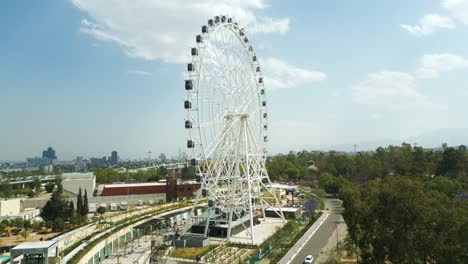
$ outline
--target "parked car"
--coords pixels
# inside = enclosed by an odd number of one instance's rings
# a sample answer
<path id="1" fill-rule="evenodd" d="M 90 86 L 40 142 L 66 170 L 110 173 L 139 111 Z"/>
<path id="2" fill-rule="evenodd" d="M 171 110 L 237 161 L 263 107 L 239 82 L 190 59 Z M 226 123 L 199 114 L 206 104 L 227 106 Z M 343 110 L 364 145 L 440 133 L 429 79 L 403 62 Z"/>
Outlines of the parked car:
<path id="1" fill-rule="evenodd" d="M 307 255 L 304 261 L 304 264 L 312 264 L 314 260 L 314 259 L 312 255 L 308 255 L 308 257 Z"/>

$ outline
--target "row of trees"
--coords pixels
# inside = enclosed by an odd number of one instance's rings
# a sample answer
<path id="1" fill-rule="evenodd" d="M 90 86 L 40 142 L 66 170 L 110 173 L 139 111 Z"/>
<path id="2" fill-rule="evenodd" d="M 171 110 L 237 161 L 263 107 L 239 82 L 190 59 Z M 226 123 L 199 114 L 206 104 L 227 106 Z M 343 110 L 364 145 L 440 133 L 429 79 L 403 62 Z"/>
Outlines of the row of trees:
<path id="1" fill-rule="evenodd" d="M 431 182 L 423 182 L 423 180 L 411 177 L 397 176 L 388 176 L 381 180 L 372 180 L 364 184 L 347 186 L 341 190 L 340 197 L 343 201 L 344 212 L 343 216 L 348 227 L 349 241 L 353 251 L 360 259 L 362 263 L 383 263 L 387 261 L 394 263 L 468 263 L 468 199 L 456 198 L 452 189 L 446 189 L 448 179 L 443 177 Z M 453 182 L 449 182 L 449 186 L 453 186 Z"/>
<path id="2" fill-rule="evenodd" d="M 426 179 L 430 179 L 435 175 L 443 176 L 463 182 L 468 182 L 468 151 L 466 146 L 450 147 L 445 144 L 439 149 L 428 150 L 421 147 L 404 143 L 400 146 L 396 146 L 380 147 L 371 152 L 360 152 L 355 154 L 332 152 L 315 152 L 301 151 L 296 153 L 292 152 L 286 155 L 277 155 L 267 160 L 267 167 L 270 177 L 275 180 L 280 179 L 284 180 L 288 179 L 301 180 L 310 173 L 307 170 L 308 162 L 312 160 L 319 169 L 321 173 L 327 172 L 336 177 L 341 176 L 353 182 L 365 182 L 369 180 L 380 178 L 390 174 L 411 176 Z"/>
<path id="3" fill-rule="evenodd" d="M 139 170 L 135 173 L 124 172 L 122 173 L 117 172 L 114 168 L 98 168 L 93 170 L 96 175 L 96 179 L 97 183 L 105 183 L 124 182 L 128 182 L 132 181 L 139 182 L 154 181 L 158 181 L 163 178 L 165 178 L 168 174 L 168 169 L 164 167 L 160 167 L 157 169 L 148 169 L 147 171 Z"/>
<path id="4" fill-rule="evenodd" d="M 56 231 L 62 231 L 65 227 L 65 222 L 77 224 L 81 223 L 86 222 L 87 218 L 86 216 L 89 211 L 87 194 L 86 189 L 83 197 L 80 187 L 79 192 L 77 199 L 77 203 L 76 210 L 73 201 L 68 201 L 63 198 L 63 188 L 61 183 L 57 183 L 57 189 L 53 193 L 51 197 L 47 202 L 43 208 L 41 212 L 41 216 L 47 224 L 45 225 L 52 227 Z"/>
<path id="5" fill-rule="evenodd" d="M 465 146 L 451 147 L 444 144 L 440 149 L 430 150 L 404 143 L 400 146 L 380 147 L 371 152 L 349 153 L 327 152 L 329 153 L 304 151 L 271 157 L 267 162 L 267 167 L 270 177 L 274 180 L 304 180 L 304 176 L 318 176 L 318 184 L 328 192 L 338 193 L 343 201 L 344 212 L 343 216 L 348 227 L 348 249 L 357 255 L 361 263 L 468 263 L 468 199 L 461 194 L 468 189 L 468 151 Z M 307 170 L 311 160 L 320 169 Z"/>

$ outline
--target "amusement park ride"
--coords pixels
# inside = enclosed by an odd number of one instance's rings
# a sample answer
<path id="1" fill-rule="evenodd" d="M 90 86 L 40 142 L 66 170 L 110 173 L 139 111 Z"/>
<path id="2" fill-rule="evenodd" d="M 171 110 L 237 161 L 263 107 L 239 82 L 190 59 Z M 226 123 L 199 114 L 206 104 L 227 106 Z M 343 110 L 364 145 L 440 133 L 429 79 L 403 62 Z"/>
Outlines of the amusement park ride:
<path id="1" fill-rule="evenodd" d="M 186 111 L 185 128 L 188 132 L 187 147 L 191 153 L 190 165 L 196 167 L 198 181 L 202 183 L 201 191 L 197 195 L 190 216 L 192 220 L 182 233 L 202 233 L 205 238 L 209 236 L 223 237 L 228 241 L 237 234 L 245 234 L 242 238 L 248 243 L 254 243 L 254 227 L 261 218 L 265 219 L 265 208 L 273 208 L 279 217 L 284 219 L 278 199 L 273 189 L 265 166 L 267 151 L 266 147 L 268 140 L 268 120 L 266 92 L 260 64 L 251 42 L 243 28 L 230 17 L 222 15 L 208 20 L 208 24 L 201 27 L 201 33 L 195 37 L 196 45 L 191 50 L 191 62 L 187 64 L 188 77 L 185 81 L 186 98 L 184 104 Z M 200 214 L 196 213 L 202 201 L 207 202 L 207 208 Z M 274 199 L 267 201 L 264 195 Z"/>

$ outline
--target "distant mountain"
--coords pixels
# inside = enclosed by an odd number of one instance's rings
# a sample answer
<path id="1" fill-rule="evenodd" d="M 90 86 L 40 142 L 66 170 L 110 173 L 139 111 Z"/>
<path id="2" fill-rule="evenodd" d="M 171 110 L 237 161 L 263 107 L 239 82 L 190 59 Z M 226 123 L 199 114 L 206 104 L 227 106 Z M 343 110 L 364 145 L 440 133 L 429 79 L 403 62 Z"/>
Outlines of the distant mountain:
<path id="1" fill-rule="evenodd" d="M 365 151 L 374 150 L 381 145 L 383 147 L 391 145 L 398 146 L 405 142 L 414 146 L 415 142 L 418 146 L 422 146 L 426 148 L 435 148 L 440 147 L 442 143 L 446 143 L 450 146 L 468 145 L 468 128 L 452 128 L 448 129 L 441 129 L 421 134 L 417 136 L 401 139 L 385 139 L 374 141 L 360 142 L 356 142 L 356 151 Z M 354 144 L 340 144 L 327 147 L 319 147 L 313 148 L 319 150 L 333 150 L 350 152 L 354 151 Z"/>
<path id="2" fill-rule="evenodd" d="M 439 146 L 443 143 L 447 143 L 450 146 L 468 145 L 468 128 L 452 128 L 450 129 L 442 129 L 431 132 L 424 133 L 416 137 L 408 139 L 410 143 L 411 142 L 417 142 L 419 145 L 427 147 L 435 147 Z"/>

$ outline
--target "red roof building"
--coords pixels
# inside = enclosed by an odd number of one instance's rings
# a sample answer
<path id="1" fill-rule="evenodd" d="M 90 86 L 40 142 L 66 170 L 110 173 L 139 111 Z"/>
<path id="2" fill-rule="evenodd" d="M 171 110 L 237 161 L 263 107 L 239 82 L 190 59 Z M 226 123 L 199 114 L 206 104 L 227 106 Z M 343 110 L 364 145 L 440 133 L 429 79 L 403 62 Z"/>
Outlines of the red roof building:
<path id="1" fill-rule="evenodd" d="M 129 195 L 153 194 L 166 193 L 166 183 L 154 182 L 149 182 L 145 183 L 141 183 L 119 184 L 110 184 L 104 185 L 103 192 L 102 190 L 101 196 L 106 196 Z"/>

